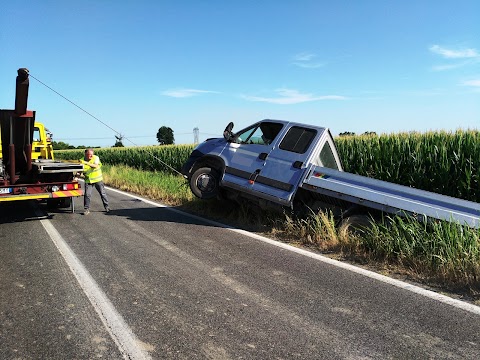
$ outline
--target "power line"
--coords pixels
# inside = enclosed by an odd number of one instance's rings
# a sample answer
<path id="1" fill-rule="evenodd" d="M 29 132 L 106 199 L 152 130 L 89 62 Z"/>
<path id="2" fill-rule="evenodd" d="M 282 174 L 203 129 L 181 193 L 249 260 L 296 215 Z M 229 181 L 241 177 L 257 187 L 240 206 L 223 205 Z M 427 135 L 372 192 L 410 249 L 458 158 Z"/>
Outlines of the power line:
<path id="1" fill-rule="evenodd" d="M 102 137 L 94 138 L 88 137 L 90 138 L 61 138 L 56 140 L 63 140 L 61 141 L 70 140 L 104 140 L 111 139 L 111 137 Z M 155 136 L 150 135 L 147 135 L 143 136 L 130 136 L 127 138 L 152 138 Z M 126 138 L 125 136 L 124 138 Z"/>
<path id="2" fill-rule="evenodd" d="M 117 131 L 110 126 L 93 115 L 78 105 L 61 94 L 52 88 L 33 76 L 33 75 L 29 74 L 29 76 L 50 90 L 82 111 L 102 124 L 111 130 L 122 139 L 124 139 L 128 141 L 134 145 L 134 146 L 138 146 L 137 144 L 132 141 L 128 138 L 124 137 L 121 133 Z M 150 155 L 158 161 L 172 170 L 182 176 L 184 176 L 182 174 L 171 166 L 167 164 L 156 156 L 156 155 L 150 152 L 149 153 Z"/>

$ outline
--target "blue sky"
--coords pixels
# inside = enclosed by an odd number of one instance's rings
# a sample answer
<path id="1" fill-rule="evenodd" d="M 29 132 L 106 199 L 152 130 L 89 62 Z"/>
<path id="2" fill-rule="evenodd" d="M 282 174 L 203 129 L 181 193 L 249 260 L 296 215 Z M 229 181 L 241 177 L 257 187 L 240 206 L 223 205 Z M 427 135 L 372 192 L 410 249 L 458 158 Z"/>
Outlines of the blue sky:
<path id="1" fill-rule="evenodd" d="M 291 120 L 328 127 L 335 136 L 344 131 L 387 133 L 439 130 L 480 129 L 480 0 L 407 0 L 403 1 L 375 0 L 328 1 L 312 0 L 219 1 L 215 0 L 97 1 L 4 1 L 0 13 L 0 108 L 13 109 L 16 71 L 19 67 L 27 67 L 31 74 L 29 106 L 54 134 L 54 139 L 76 145 L 112 146 L 116 135 L 123 134 L 125 146 L 156 144 L 155 134 L 161 126 L 172 127 L 177 145 L 193 143 L 193 128 L 199 128 L 199 140 L 221 135 L 227 123 L 233 120 L 236 131 L 264 118 Z M 101 121 L 96 120 L 46 87 L 42 82 Z"/>

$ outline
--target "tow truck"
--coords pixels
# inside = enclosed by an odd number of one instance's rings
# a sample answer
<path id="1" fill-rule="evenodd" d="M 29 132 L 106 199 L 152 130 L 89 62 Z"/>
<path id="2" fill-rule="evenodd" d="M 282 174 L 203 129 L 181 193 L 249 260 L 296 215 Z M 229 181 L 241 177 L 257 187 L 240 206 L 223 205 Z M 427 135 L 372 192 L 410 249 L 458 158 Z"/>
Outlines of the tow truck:
<path id="1" fill-rule="evenodd" d="M 17 71 L 15 101 L 15 110 L 0 109 L 1 154 L 0 163 L 0 202 L 27 200 L 45 200 L 50 207 L 70 208 L 74 213 L 74 204 L 73 197 L 83 196 L 83 192 L 75 175 L 84 172 L 83 165 L 54 160 L 52 151 L 49 155 L 48 145 L 42 150 L 38 143 L 40 139 L 34 139 L 36 111 L 27 110 L 29 83 L 29 73 L 27 68 L 21 68 Z M 37 122 L 37 128 L 40 130 Z"/>
<path id="2" fill-rule="evenodd" d="M 328 128 L 281 120 L 264 119 L 236 133 L 232 132 L 234 124 L 230 122 L 225 129 L 223 138 L 209 139 L 195 147 L 182 169 L 182 173 L 187 180 L 194 195 L 201 199 L 208 199 L 219 197 L 235 201 L 246 199 L 254 202 L 264 208 L 288 208 L 294 210 L 310 209 L 315 212 L 319 210 L 331 210 L 340 223 L 348 218 L 385 213 L 403 216 L 409 214 L 421 219 L 438 219 L 455 222 L 476 228 L 480 228 L 480 204 L 439 194 L 346 172 L 344 172 L 331 132 Z"/>

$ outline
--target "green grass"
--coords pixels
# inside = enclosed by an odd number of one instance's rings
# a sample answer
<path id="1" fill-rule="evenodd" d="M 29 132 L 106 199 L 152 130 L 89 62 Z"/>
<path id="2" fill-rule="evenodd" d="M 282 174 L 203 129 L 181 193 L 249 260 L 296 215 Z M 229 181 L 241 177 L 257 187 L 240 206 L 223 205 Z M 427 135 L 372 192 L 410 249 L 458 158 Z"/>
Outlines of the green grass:
<path id="1" fill-rule="evenodd" d="M 480 291 L 480 230 L 462 226 L 451 222 L 443 221 L 420 222 L 413 218 L 387 217 L 381 222 L 373 223 L 372 227 L 366 230 L 361 243 L 363 249 L 374 259 L 396 264 L 436 281 L 459 286 L 468 286 L 475 287 Z"/>
<path id="2" fill-rule="evenodd" d="M 120 166 L 102 165 L 104 180 L 107 185 L 126 191 L 141 195 L 156 200 L 160 200 L 165 204 L 175 206 L 179 206 L 195 200 L 185 179 L 179 175 L 153 171 L 144 171 L 124 166 Z"/>

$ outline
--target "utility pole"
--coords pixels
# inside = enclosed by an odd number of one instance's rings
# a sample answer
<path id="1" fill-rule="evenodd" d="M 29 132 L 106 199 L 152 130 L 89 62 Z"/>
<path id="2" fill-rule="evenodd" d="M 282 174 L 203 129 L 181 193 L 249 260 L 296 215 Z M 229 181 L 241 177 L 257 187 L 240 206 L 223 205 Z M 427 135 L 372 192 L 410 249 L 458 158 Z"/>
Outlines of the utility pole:
<path id="1" fill-rule="evenodd" d="M 200 128 L 196 127 L 193 129 L 194 139 L 194 144 L 198 144 L 199 140 L 199 129 Z"/>

